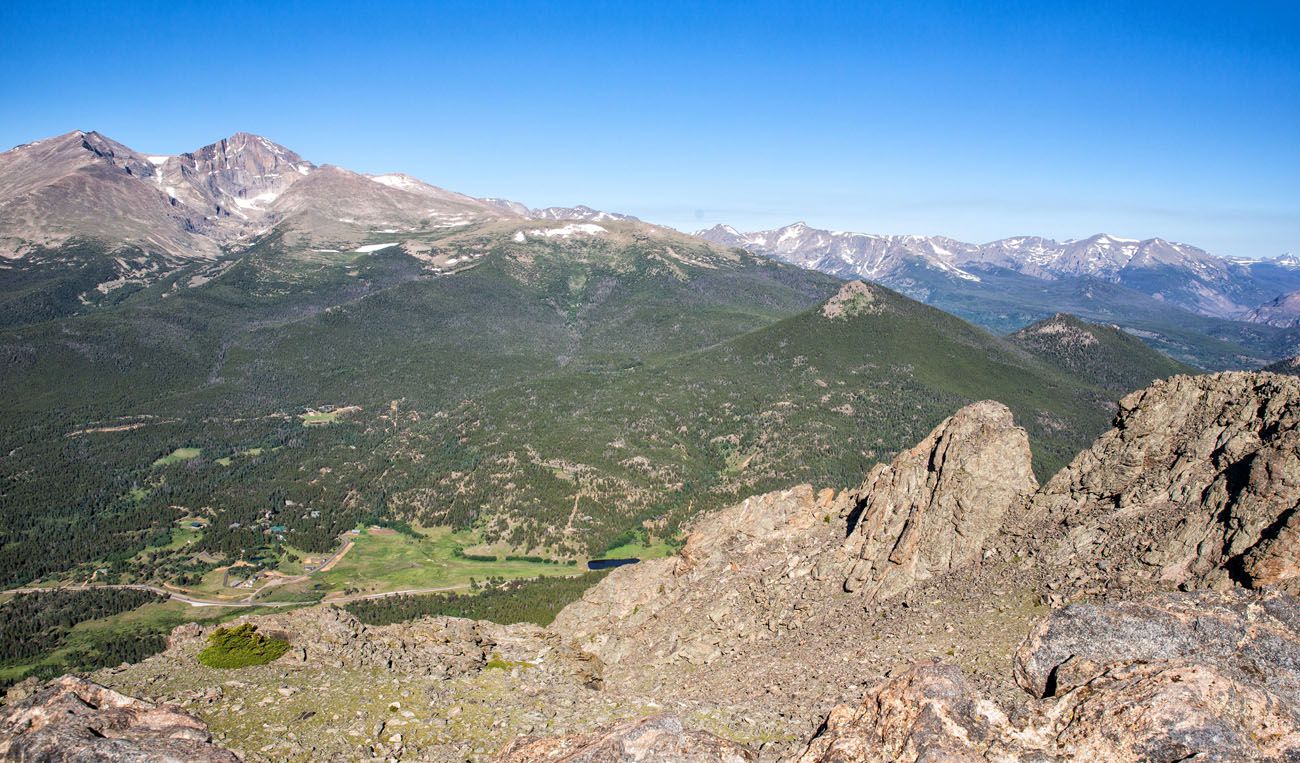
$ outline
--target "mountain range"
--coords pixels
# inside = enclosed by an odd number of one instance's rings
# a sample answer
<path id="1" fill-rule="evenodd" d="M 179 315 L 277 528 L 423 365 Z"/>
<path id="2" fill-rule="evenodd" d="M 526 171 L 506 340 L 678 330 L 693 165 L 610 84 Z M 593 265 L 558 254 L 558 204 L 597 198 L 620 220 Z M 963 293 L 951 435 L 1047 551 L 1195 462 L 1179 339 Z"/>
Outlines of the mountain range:
<path id="1" fill-rule="evenodd" d="M 797 226 L 748 236 L 723 227 L 694 236 L 588 206 L 543 208 L 459 194 L 399 173 L 368 175 L 314 163 L 262 137 L 241 133 L 178 157 L 140 153 L 94 132 L 73 132 L 0 154 L 0 636 L 0 759 L 573 761 L 630 760 L 838 763 L 896 760 L 1294 760 L 1300 753 L 1300 640 L 1295 638 L 1300 571 L 1300 387 L 1293 358 L 1258 372 L 1199 372 L 1296 356 L 1299 330 L 1284 319 L 1297 263 L 1226 261 L 1169 241 L 1013 239 L 977 247 L 946 239 L 839 234 Z"/>
<path id="2" fill-rule="evenodd" d="M 801 222 L 773 230 L 745 233 L 721 224 L 694 234 L 711 242 L 737 247 L 845 278 L 864 278 L 881 283 L 998 331 L 1009 331 L 1063 309 L 1087 318 L 1118 324 L 1180 359 L 1211 368 L 1254 366 L 1288 352 L 1300 336 L 1241 324 L 1252 323 L 1289 329 L 1296 325 L 1296 299 L 1283 296 L 1300 288 L 1300 261 L 1291 256 L 1254 260 L 1221 258 L 1196 247 L 1159 239 L 1135 240 L 1100 234 L 1084 239 L 1060 242 L 1035 236 L 1010 238 L 979 245 L 941 237 L 876 235 L 815 229 Z"/>
<path id="3" fill-rule="evenodd" d="M 0 325 L 24 323 L 111 304 L 193 262 L 214 263 L 272 234 L 297 251 L 326 254 L 407 241 L 418 256 L 422 237 L 496 223 L 514 235 L 527 235 L 525 223 L 574 223 L 548 235 L 599 235 L 603 223 L 641 223 L 634 217 L 584 206 L 535 208 L 501 198 L 477 198 L 443 189 L 401 173 L 368 175 L 310 161 L 264 137 L 241 132 L 179 156 L 141 153 L 96 132 L 75 131 L 24 145 L 0 154 L 0 270 L 5 288 L 0 301 Z M 1028 235 L 977 245 L 942 237 L 876 235 L 820 230 L 798 223 L 774 230 L 744 234 L 724 224 L 696 233 L 699 238 L 845 278 L 861 278 L 880 283 L 1003 334 L 1062 311 L 1119 326 L 1178 360 L 1207 369 L 1256 367 L 1300 351 L 1300 262 L 1291 256 L 1256 260 L 1219 258 L 1193 246 L 1156 239 L 1137 241 L 1102 234 L 1065 243 Z"/>
<path id="4" fill-rule="evenodd" d="M 11 256 L 0 263 L 0 367 L 6 380 L 0 466 L 6 541 L 0 548 L 0 578 L 10 583 L 95 572 L 108 554 L 129 561 L 170 526 L 182 506 L 207 513 L 211 524 L 193 549 L 157 552 L 147 568 L 121 560 L 112 574 L 161 584 L 195 578 L 225 559 L 255 560 L 274 569 L 290 551 L 329 551 L 340 533 L 367 516 L 465 528 L 515 554 L 596 555 L 630 530 L 669 538 L 692 514 L 799 478 L 838 483 L 917 438 L 964 401 L 994 397 L 1012 407 L 1034 434 L 1035 467 L 1047 475 L 1103 427 L 1120 394 L 1186 367 L 1099 325 L 1041 326 L 1031 338 L 998 336 L 879 285 L 853 283 L 629 218 L 584 207 L 538 209 L 455 194 L 400 174 L 369 176 L 312 163 L 267 140 L 243 133 L 176 158 L 140 154 L 93 133 L 74 133 L 10 151 L 2 163 L 7 208 L 39 208 L 46 217 L 4 218 Z M 286 512 L 285 501 L 317 511 Z"/>

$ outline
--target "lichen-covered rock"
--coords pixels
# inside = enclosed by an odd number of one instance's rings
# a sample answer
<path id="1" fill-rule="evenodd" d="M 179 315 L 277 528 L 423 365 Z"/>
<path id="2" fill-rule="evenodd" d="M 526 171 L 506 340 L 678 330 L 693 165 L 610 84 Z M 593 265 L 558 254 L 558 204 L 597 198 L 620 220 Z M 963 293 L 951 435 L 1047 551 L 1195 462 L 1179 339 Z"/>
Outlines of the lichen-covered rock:
<path id="1" fill-rule="evenodd" d="M 508 745 L 496 759 L 501 763 L 603 763 L 614 761 L 625 763 L 751 763 L 758 758 L 756 751 L 705 732 L 684 728 L 679 718 L 671 715 L 658 715 L 617 725 L 611 728 L 592 733 L 550 738 L 522 738 Z"/>
<path id="2" fill-rule="evenodd" d="M 1276 536 L 1295 532 L 1287 526 L 1300 504 L 1300 379 L 1273 374 L 1241 372 L 1172 377 L 1122 399 L 1115 427 L 1046 484 L 1033 501 L 1033 513 L 1046 527 L 1065 527 L 1064 537 L 1048 551 L 1048 559 L 1061 566 L 1103 563 L 1113 572 L 1123 571 L 1163 585 L 1225 588 L 1235 583 L 1253 585 L 1287 584 L 1299 574 L 1293 545 L 1277 544 Z"/>
<path id="3" fill-rule="evenodd" d="M 1260 683 L 1233 676 L 1212 665 L 1186 661 L 1135 662 L 1114 664 L 1084 684 L 1042 704 L 1021 736 L 1037 750 L 1054 752 L 1060 760 L 1170 763 L 1187 760 L 1229 762 L 1242 761 L 1292 761 L 1300 759 L 1300 730 L 1294 707 Z"/>
<path id="4" fill-rule="evenodd" d="M 1300 605 L 1290 596 L 1276 592 L 1258 593 L 1238 590 L 1224 593 L 1206 591 L 1162 594 L 1139 601 L 1125 601 L 1102 604 L 1075 604 L 1053 611 L 1031 631 L 1016 654 L 1014 668 L 1017 681 L 1028 693 L 1038 697 L 1060 695 L 1090 680 L 1108 665 L 1127 662 L 1192 661 L 1215 668 L 1220 673 L 1263 684 L 1300 710 Z"/>
<path id="5" fill-rule="evenodd" d="M 31 695 L 5 708 L 0 718 L 0 760 L 58 763 L 102 761 L 109 763 L 239 763 L 236 755 L 213 744 L 206 724 L 176 707 L 161 706 L 130 697 L 73 676 L 65 676 L 50 682 Z"/>
<path id="6" fill-rule="evenodd" d="M 1019 760 L 1013 727 L 1001 710 L 969 685 L 958 668 L 933 663 L 923 663 L 870 689 L 859 706 L 841 705 L 832 710 L 821 732 L 811 742 L 797 763 L 883 763 L 925 761 L 952 761 Z"/>
<path id="7" fill-rule="evenodd" d="M 955 667 L 926 662 L 869 690 L 860 704 L 838 706 L 831 712 L 822 731 L 811 742 L 798 763 L 868 763 L 936 761 L 1004 761 L 1146 763 L 1190 760 L 1221 761 L 1292 761 L 1300 759 L 1300 729 L 1295 702 L 1272 687 L 1264 675 L 1252 676 L 1228 665 L 1232 660 L 1144 659 L 1141 633 L 1122 629 L 1112 640 L 1111 655 L 1123 657 L 1106 664 L 1079 659 L 1068 690 L 1061 687 L 1056 695 L 1028 702 L 1011 720 L 996 704 L 969 684 Z M 1039 635 L 1048 642 L 1068 631 L 1048 629 Z"/>
<path id="8" fill-rule="evenodd" d="M 861 590 L 868 599 L 889 598 L 917 582 L 945 574 L 978 558 L 987 539 L 998 533 L 1008 512 L 1019 507 L 1038 486 L 1032 471 L 1030 445 L 1025 430 L 1015 425 L 1010 410 L 1000 403 L 985 401 L 968 405 L 940 424 L 919 445 L 872 469 L 859 492 L 863 503 L 860 519 L 844 545 L 854 563 L 845 580 L 846 591 Z"/>

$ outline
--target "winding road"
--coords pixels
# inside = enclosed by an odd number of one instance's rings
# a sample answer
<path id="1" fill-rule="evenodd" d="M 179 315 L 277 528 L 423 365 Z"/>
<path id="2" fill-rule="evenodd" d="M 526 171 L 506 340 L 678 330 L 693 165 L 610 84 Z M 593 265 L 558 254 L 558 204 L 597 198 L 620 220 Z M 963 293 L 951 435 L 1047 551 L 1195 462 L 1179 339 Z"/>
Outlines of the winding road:
<path id="1" fill-rule="evenodd" d="M 8 589 L 0 592 L 4 594 L 37 593 L 59 590 L 72 591 L 100 588 L 107 589 L 129 589 L 149 591 L 189 605 L 193 607 L 230 607 L 235 608 L 258 607 L 293 607 L 309 605 L 319 602 L 275 602 L 261 601 L 254 598 L 257 592 L 243 599 L 233 601 L 204 599 L 159 587 L 145 584 L 79 584 L 53 587 L 29 587 Z M 396 591 L 362 594 L 354 594 L 324 599 L 321 603 L 346 603 L 354 601 L 376 599 L 402 595 L 413 595 L 446 592 L 468 588 L 469 584 L 458 584 L 453 586 L 407 589 Z"/>

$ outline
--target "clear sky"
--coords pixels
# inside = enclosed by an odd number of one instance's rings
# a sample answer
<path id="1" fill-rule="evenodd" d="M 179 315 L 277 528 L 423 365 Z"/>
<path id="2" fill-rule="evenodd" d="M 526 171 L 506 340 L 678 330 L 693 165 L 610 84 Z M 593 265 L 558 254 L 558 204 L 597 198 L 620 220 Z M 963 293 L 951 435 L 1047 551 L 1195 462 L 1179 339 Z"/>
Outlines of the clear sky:
<path id="1" fill-rule="evenodd" d="M 742 229 L 765 229 L 802 219 L 816 226 L 868 232 L 942 234 L 973 242 L 1029 233 L 1069 239 L 1101 231 L 1132 237 L 1164 236 L 1238 257 L 1300 252 L 1300 2 L 995 2 L 715 3 L 371 2 L 5 2 L 0 3 L 0 141 L 5 147 L 73 129 L 94 129 L 144 152 L 176 154 L 242 129 L 264 135 L 314 160 L 368 172 L 400 170 L 463 193 L 515 198 L 533 206 L 583 203 L 690 230 L 725 221 Z"/>

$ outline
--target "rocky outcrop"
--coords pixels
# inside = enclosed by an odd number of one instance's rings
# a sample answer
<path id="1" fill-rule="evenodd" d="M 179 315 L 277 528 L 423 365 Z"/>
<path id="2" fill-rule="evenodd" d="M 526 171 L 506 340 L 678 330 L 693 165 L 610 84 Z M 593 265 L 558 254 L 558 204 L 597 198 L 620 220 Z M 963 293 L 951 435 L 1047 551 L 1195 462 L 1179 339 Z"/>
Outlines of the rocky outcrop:
<path id="1" fill-rule="evenodd" d="M 671 715 L 659 715 L 617 725 L 609 729 L 587 734 L 547 738 L 524 738 L 511 743 L 498 757 L 499 763 L 605 763 L 610 760 L 631 763 L 749 763 L 757 759 L 757 753 L 750 749 L 705 732 L 684 728 L 679 718 Z"/>
<path id="2" fill-rule="evenodd" d="M 1300 594 L 1300 513 L 1293 509 L 1281 516 L 1275 526 L 1275 531 L 1269 534 L 1244 554 L 1241 567 L 1245 583 L 1256 588 L 1273 587 L 1295 595 Z"/>
<path id="3" fill-rule="evenodd" d="M 1085 683 L 1108 665 L 1128 661 L 1194 661 L 1246 682 L 1259 681 L 1300 710 L 1300 608 L 1292 597 L 1276 592 L 1257 593 L 1237 590 L 1223 593 L 1207 592 L 1161 594 L 1138 601 L 1123 601 L 1106 604 L 1075 604 L 1053 611 L 1030 632 L 1016 655 L 1014 667 L 1018 685 L 1035 697 L 1059 695 Z"/>
<path id="4" fill-rule="evenodd" d="M 798 625 L 818 602 L 845 590 L 858 591 L 869 601 L 891 597 L 920 582 L 943 576 L 982 557 L 986 541 L 997 534 L 1008 512 L 1023 505 L 1036 486 L 1026 432 L 1013 424 L 1011 411 L 999 403 L 987 401 L 967 406 L 942 423 L 916 447 L 873 469 L 858 490 L 839 492 L 802 486 L 755 497 L 696 521 L 679 556 L 618 569 L 559 614 L 553 626 L 608 662 L 655 657 L 660 661 L 682 659 L 703 665 L 725 650 L 724 641 L 762 628 L 771 633 Z M 701 616 L 681 618 L 682 612 L 695 612 Z M 662 626 L 653 644 L 645 643 Z"/>
<path id="5" fill-rule="evenodd" d="M 236 755 L 213 744 L 206 724 L 175 707 L 156 705 L 115 692 L 100 685 L 71 676 L 64 676 L 49 683 L 21 701 L 7 707 L 0 719 L 0 759 L 18 761 L 68 762 L 177 763 L 239 763 Z"/>
<path id="6" fill-rule="evenodd" d="M 1048 617 L 1025 642 L 1017 659 L 1017 677 L 1036 697 L 1010 717 L 967 682 L 955 667 L 925 662 L 870 689 L 861 703 L 837 707 L 799 760 L 803 763 L 860 763 L 882 761 L 1067 761 L 1294 760 L 1300 757 L 1300 726 L 1294 681 L 1300 656 L 1294 623 L 1296 602 L 1280 594 L 1174 594 L 1138 604 L 1069 607 Z"/>
<path id="7" fill-rule="evenodd" d="M 1300 758 L 1300 728 L 1292 709 L 1260 683 L 1240 681 L 1206 664 L 1182 662 L 1128 662 L 1110 667 L 1087 683 L 1039 707 L 1023 732 L 1028 746 L 1046 760 L 1131 762 L 1200 760 L 1209 761 L 1291 761 Z"/>
<path id="8" fill-rule="evenodd" d="M 820 311 L 822 316 L 828 319 L 844 318 L 866 314 L 881 314 L 885 307 L 879 300 L 877 294 L 879 287 L 873 286 L 859 280 L 853 280 L 842 286 L 838 292 L 824 303 Z"/>
<path id="9" fill-rule="evenodd" d="M 654 560 L 613 570 L 604 580 L 559 613 L 551 627 L 609 663 L 629 661 L 637 664 L 681 661 L 704 666 L 722 654 L 725 643 L 762 629 L 772 633 L 799 619 L 798 601 L 818 588 L 833 588 L 834 552 L 843 535 L 841 517 L 853 509 L 854 495 L 804 486 L 753 497 L 737 505 L 700 519 L 693 527 L 678 557 Z"/>
<path id="10" fill-rule="evenodd" d="M 986 540 L 998 533 L 1009 510 L 1019 506 L 1037 488 L 1026 431 L 1014 424 L 1011 411 L 1000 403 L 985 401 L 966 406 L 937 427 L 919 445 L 872 469 L 861 489 L 861 516 L 844 546 L 854 563 L 845 580 L 846 591 L 861 591 L 869 599 L 888 598 L 918 582 L 947 573 L 980 557 Z"/>
<path id="11" fill-rule="evenodd" d="M 1114 428 L 1052 479 L 1034 500 L 1034 513 L 1045 536 L 1065 536 L 1047 549 L 1047 560 L 1059 566 L 1101 566 L 1112 572 L 1149 580 L 1161 586 L 1216 587 L 1286 583 L 1299 574 L 1293 545 L 1276 541 L 1282 534 L 1291 537 L 1296 529 L 1289 526 L 1300 503 L 1300 380 L 1273 374 L 1225 373 L 1194 377 L 1176 376 L 1123 398 Z"/>
<path id="12" fill-rule="evenodd" d="M 842 705 L 832 710 L 822 730 L 799 758 L 799 763 L 885 763 L 895 761 L 962 761 L 1014 759 L 1005 746 L 1012 736 L 1011 724 L 994 703 L 980 696 L 967 682 L 958 668 L 936 664 L 922 664 L 869 690 L 859 706 Z"/>

